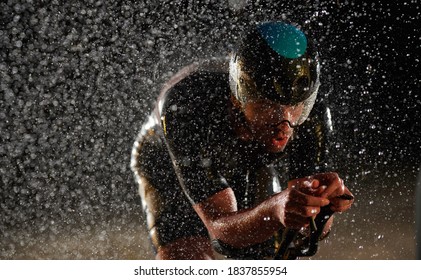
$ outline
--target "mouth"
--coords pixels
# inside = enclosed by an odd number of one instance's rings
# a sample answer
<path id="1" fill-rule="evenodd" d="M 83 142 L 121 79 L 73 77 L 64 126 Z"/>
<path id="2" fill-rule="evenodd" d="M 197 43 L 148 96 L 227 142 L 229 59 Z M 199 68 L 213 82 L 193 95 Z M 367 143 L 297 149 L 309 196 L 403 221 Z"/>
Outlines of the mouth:
<path id="1" fill-rule="evenodd" d="M 271 140 L 272 145 L 277 149 L 281 149 L 285 147 L 288 141 L 289 137 L 283 136 L 282 137 L 278 136 L 277 137 L 273 137 Z"/>
<path id="2" fill-rule="evenodd" d="M 279 125 L 273 127 L 274 129 L 272 133 L 273 133 L 271 139 L 271 143 L 274 148 L 278 150 L 282 150 L 287 144 L 292 133 L 292 129 L 288 126 L 289 122 L 284 122 Z M 283 127 L 280 126 L 283 124 Z"/>

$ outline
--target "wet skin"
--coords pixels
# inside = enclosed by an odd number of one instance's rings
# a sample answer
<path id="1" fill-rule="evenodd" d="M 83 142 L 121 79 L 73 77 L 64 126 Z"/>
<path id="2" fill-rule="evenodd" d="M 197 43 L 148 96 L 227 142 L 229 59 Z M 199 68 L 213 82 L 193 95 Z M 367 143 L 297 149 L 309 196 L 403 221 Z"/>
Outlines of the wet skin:
<path id="1" fill-rule="evenodd" d="M 300 103 L 296 105 L 283 105 L 267 100 L 263 100 L 250 101 L 245 104 L 243 108 L 244 115 L 249 129 L 250 138 L 261 143 L 268 152 L 277 153 L 284 150 L 293 133 L 293 126 L 296 126 L 299 119 L 303 111 L 304 105 Z"/>

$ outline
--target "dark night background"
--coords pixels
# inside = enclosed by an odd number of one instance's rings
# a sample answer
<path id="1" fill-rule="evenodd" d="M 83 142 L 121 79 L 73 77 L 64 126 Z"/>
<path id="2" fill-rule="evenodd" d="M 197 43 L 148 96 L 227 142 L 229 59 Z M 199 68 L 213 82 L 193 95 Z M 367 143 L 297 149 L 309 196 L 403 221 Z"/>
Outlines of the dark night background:
<path id="1" fill-rule="evenodd" d="M 257 20 L 285 19 L 310 27 L 316 35 L 323 63 L 320 95 L 331 107 L 335 130 L 331 153 L 339 170 L 357 197 L 356 205 L 347 213 L 340 215 L 337 226 L 318 257 L 344 259 L 414 259 L 415 242 L 414 197 L 415 180 L 421 164 L 420 77 L 420 4 L 415 1 L 396 1 L 392 5 L 380 0 L 364 4 L 357 1 L 191 1 L 66 1 L 4 0 L 0 5 L 0 259 L 112 259 L 151 258 L 151 252 L 144 232 L 140 201 L 129 165 L 131 147 L 141 124 L 152 107 L 160 86 L 181 67 L 199 58 L 226 55 L 246 23 Z"/>

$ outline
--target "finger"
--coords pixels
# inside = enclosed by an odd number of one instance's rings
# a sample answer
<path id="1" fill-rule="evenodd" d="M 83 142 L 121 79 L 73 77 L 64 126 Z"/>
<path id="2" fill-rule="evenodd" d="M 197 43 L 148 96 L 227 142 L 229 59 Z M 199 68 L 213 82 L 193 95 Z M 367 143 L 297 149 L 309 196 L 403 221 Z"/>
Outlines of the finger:
<path id="1" fill-rule="evenodd" d="M 327 184 L 327 187 L 321 195 L 321 197 L 330 198 L 338 196 L 344 194 L 345 188 L 343 181 L 343 180 L 338 177 L 333 177 L 331 181 Z"/>
<path id="2" fill-rule="evenodd" d="M 352 205 L 352 203 L 347 203 L 349 204 L 344 204 L 338 205 L 332 204 L 330 207 L 331 210 L 335 212 L 343 212 L 349 209 Z"/>
<path id="3" fill-rule="evenodd" d="M 307 227 L 309 224 L 309 219 L 293 213 L 289 213 L 285 218 L 285 226 L 289 228 L 296 229 L 300 229 L 303 227 Z"/>
<path id="4" fill-rule="evenodd" d="M 307 218 L 316 216 L 320 211 L 320 207 L 308 206 L 299 204 L 292 202 L 288 203 L 287 202 L 285 210 L 290 213 L 293 213 Z"/>
<path id="5" fill-rule="evenodd" d="M 346 186 L 344 186 L 344 190 L 342 194 L 335 196 L 335 194 L 334 192 L 331 196 L 333 197 L 330 199 L 336 198 L 334 199 L 339 199 L 343 201 L 350 201 L 354 200 L 354 196 L 349 190 Z"/>
<path id="6" fill-rule="evenodd" d="M 320 214 L 320 207 L 308 206 L 302 206 L 298 208 L 297 209 L 296 213 L 304 217 L 315 217 L 319 212 Z"/>
<path id="7" fill-rule="evenodd" d="M 318 197 L 311 195 L 305 194 L 297 190 L 293 189 L 290 192 L 290 200 L 296 203 L 307 206 L 311 206 L 320 207 L 328 205 L 331 202 L 326 198 Z"/>
<path id="8" fill-rule="evenodd" d="M 322 194 L 327 188 L 327 186 L 326 185 L 322 185 L 320 186 L 315 190 L 313 194 L 315 196 L 319 196 L 319 198 Z"/>
<path id="9" fill-rule="evenodd" d="M 355 196 L 351 195 L 344 193 L 345 194 L 335 197 L 338 198 L 345 200 L 352 200 L 355 198 L 353 197 Z"/>
<path id="10" fill-rule="evenodd" d="M 306 176 L 308 177 L 299 178 L 291 180 L 288 183 L 288 187 L 291 188 L 296 188 L 300 189 L 303 188 L 307 188 L 309 189 L 313 187 L 313 184 L 316 188 L 319 180 L 315 180 L 312 176 Z"/>
<path id="11" fill-rule="evenodd" d="M 354 200 L 353 196 L 349 194 L 345 194 L 339 197 L 336 197 L 330 200 L 331 202 L 331 210 L 335 211 L 336 212 L 342 212 L 348 210 L 351 206 L 353 204 Z M 351 198 L 349 199 L 345 199 L 342 197 L 346 196 L 346 198 Z M 348 193 L 350 193 L 349 190 Z"/>
<path id="12" fill-rule="evenodd" d="M 335 206 L 342 206 L 349 205 L 353 203 L 353 200 L 348 200 L 342 199 L 338 197 L 330 199 L 331 204 Z"/>
<path id="13" fill-rule="evenodd" d="M 320 185 L 320 181 L 316 179 L 312 179 L 311 182 L 311 188 L 313 189 L 317 189 Z"/>
<path id="14" fill-rule="evenodd" d="M 312 194 L 310 195 L 318 196 L 323 192 L 326 187 L 327 186 L 322 185 L 318 179 L 312 179 L 310 182 L 309 180 L 307 184 L 309 192 L 306 194 Z"/>
<path id="15" fill-rule="evenodd" d="M 304 193 L 309 194 L 316 195 L 314 194 L 320 193 L 319 188 L 320 184 L 319 180 L 315 179 L 311 177 L 307 177 L 303 178 L 297 179 L 289 181 L 289 186 L 290 188 L 294 188 Z"/>
<path id="16" fill-rule="evenodd" d="M 300 182 L 302 185 L 311 191 L 311 190 L 315 190 L 319 187 L 320 183 L 319 180 L 310 178 L 309 178 Z"/>

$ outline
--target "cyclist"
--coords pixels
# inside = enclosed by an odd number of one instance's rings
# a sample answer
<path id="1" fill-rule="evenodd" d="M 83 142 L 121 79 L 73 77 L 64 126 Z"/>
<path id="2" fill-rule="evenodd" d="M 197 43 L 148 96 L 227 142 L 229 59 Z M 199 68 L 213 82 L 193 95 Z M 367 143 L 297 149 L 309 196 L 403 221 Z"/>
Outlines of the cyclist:
<path id="1" fill-rule="evenodd" d="M 330 229 L 334 212 L 345 212 L 353 203 L 353 196 L 337 173 L 326 171 L 326 140 L 329 130 L 329 122 L 325 116 L 326 108 L 315 103 L 319 86 L 320 64 L 318 54 L 308 36 L 296 26 L 282 21 L 258 22 L 246 32 L 237 48 L 230 54 L 229 61 L 215 59 L 192 64 L 181 70 L 164 87 L 157 100 L 155 109 L 143 126 L 133 147 L 131 167 L 135 174 L 147 219 L 149 234 L 158 259 L 215 259 L 214 251 L 231 258 L 246 259 L 293 258 L 306 254 L 310 243 L 317 246 L 317 241 L 326 236 Z"/>

